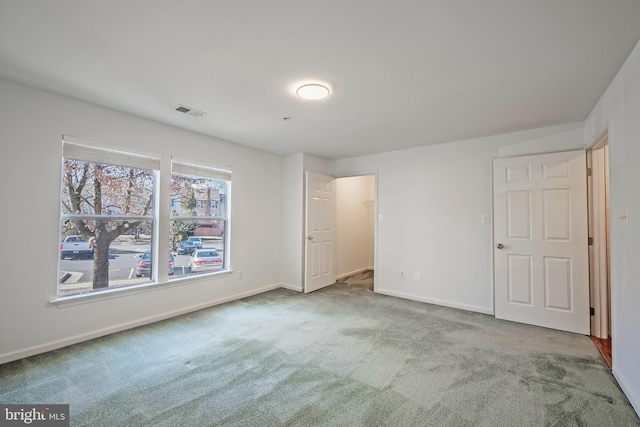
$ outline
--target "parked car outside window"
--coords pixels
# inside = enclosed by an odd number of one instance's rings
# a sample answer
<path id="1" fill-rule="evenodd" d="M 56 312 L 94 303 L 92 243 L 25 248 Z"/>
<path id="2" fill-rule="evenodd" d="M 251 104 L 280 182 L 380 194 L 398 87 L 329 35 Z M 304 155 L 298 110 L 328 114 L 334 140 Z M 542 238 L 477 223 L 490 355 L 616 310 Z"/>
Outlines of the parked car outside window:
<path id="1" fill-rule="evenodd" d="M 151 259 L 151 251 L 149 250 L 142 255 L 140 260 L 137 264 L 136 269 L 136 277 L 146 276 L 150 277 L 152 264 Z M 174 275 L 174 258 L 170 251 L 169 253 L 168 261 L 169 263 L 169 275 Z"/>
<path id="2" fill-rule="evenodd" d="M 207 270 L 219 269 L 223 267 L 223 262 L 222 258 L 217 251 L 209 249 L 200 249 L 195 251 L 190 262 L 189 266 L 192 272 L 206 271 Z"/>
<path id="3" fill-rule="evenodd" d="M 192 236 L 188 238 L 187 241 L 191 242 L 195 245 L 196 249 L 201 249 L 203 245 L 202 239 L 200 237 L 194 236 Z"/>
<path id="4" fill-rule="evenodd" d="M 191 255 L 197 248 L 194 242 L 186 240 L 181 242 L 178 247 L 177 252 L 180 255 Z"/>
<path id="5" fill-rule="evenodd" d="M 73 235 L 75 236 L 67 236 L 60 245 L 60 259 L 64 259 L 69 258 L 74 259 L 82 257 L 89 259 L 93 256 L 94 253 L 93 246 L 82 237 Z"/>

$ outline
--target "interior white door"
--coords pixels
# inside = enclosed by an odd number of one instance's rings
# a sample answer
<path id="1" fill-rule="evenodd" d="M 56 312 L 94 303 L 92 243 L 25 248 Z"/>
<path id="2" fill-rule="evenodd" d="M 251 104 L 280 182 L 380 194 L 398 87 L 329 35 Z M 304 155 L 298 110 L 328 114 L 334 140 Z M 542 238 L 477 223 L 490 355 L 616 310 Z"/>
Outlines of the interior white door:
<path id="1" fill-rule="evenodd" d="M 335 263 L 335 230 L 334 226 L 335 204 L 335 178 L 333 177 L 306 171 L 306 197 L 305 276 L 304 292 L 308 293 L 335 283 L 336 279 Z"/>
<path id="2" fill-rule="evenodd" d="M 499 159 L 494 160 L 493 168 L 494 188 L 494 210 L 495 314 L 497 318 L 589 335 L 590 329 L 588 242 L 586 167 L 586 153 L 582 151 L 575 151 Z"/>

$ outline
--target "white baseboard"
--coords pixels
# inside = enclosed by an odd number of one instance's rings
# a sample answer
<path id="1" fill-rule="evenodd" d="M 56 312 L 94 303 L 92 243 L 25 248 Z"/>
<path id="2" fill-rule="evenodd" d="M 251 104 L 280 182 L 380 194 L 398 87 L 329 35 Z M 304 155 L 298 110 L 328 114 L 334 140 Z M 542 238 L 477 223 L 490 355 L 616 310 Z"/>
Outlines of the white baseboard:
<path id="1" fill-rule="evenodd" d="M 377 289 L 376 292 L 381 294 L 422 302 L 437 305 L 453 308 L 469 311 L 481 313 L 490 315 L 494 315 L 494 312 L 492 310 L 480 307 L 456 303 L 452 303 L 452 302 L 422 297 L 388 290 L 381 289 Z"/>
<path id="2" fill-rule="evenodd" d="M 340 279 L 369 270 L 371 270 L 373 269 L 369 267 L 365 267 L 347 273 L 341 274 L 336 276 L 336 279 Z"/>
<path id="3" fill-rule="evenodd" d="M 200 304 L 141 319 L 94 331 L 59 340 L 6 353 L 0 355 L 0 364 L 2 364 L 65 347 L 71 345 L 141 326 L 153 323 L 192 312 L 255 295 L 275 289 L 280 288 L 281 284 L 275 284 L 241 293 Z"/>
<path id="4" fill-rule="evenodd" d="M 304 290 L 302 286 L 297 286 L 284 283 L 280 283 L 279 287 L 295 291 L 299 292 L 303 292 Z"/>
<path id="5" fill-rule="evenodd" d="M 630 387 L 628 385 L 623 379 L 623 377 L 618 374 L 616 370 L 611 370 L 620 387 L 624 393 L 634 409 L 636 413 L 640 416 L 640 398 L 635 394 L 634 390 Z"/>

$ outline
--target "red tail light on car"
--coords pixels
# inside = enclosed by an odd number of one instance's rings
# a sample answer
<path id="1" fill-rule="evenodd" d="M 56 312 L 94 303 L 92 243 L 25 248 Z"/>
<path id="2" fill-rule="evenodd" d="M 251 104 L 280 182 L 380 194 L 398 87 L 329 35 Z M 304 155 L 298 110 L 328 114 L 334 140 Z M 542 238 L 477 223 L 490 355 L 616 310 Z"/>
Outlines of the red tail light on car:
<path id="1" fill-rule="evenodd" d="M 138 263 L 138 267 L 142 268 L 146 268 L 147 266 L 148 265 L 144 262 L 141 261 Z"/>

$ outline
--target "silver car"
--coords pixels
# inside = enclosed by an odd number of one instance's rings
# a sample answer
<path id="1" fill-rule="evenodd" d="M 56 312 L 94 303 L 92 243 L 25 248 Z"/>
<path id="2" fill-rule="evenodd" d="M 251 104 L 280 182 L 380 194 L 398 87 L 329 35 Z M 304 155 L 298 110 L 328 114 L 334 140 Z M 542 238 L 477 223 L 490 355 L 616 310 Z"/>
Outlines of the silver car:
<path id="1" fill-rule="evenodd" d="M 189 265 L 191 272 L 196 272 L 217 269 L 221 269 L 223 266 L 223 262 L 222 258 L 216 250 L 210 249 L 199 249 L 195 250 L 191 258 Z"/>

